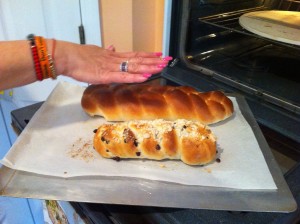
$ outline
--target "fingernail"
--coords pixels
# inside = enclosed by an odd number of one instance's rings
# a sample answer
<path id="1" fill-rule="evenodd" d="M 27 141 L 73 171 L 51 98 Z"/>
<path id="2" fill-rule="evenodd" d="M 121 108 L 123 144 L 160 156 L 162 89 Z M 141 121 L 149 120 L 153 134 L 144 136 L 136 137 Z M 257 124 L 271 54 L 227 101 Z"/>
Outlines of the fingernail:
<path id="1" fill-rule="evenodd" d="M 173 57 L 169 56 L 162 58 L 162 60 L 167 61 L 169 61 L 173 59 Z"/>
<path id="2" fill-rule="evenodd" d="M 111 45 L 106 48 L 109 50 L 110 50 L 114 48 L 114 47 L 115 46 Z"/>
<path id="3" fill-rule="evenodd" d="M 152 76 L 152 74 L 146 73 L 142 75 L 144 76 L 142 77 L 148 78 Z"/>
<path id="4" fill-rule="evenodd" d="M 154 54 L 157 56 L 162 56 L 162 52 L 155 52 Z"/>
<path id="5" fill-rule="evenodd" d="M 168 65 L 164 64 L 160 64 L 156 66 L 159 68 L 164 68 Z"/>

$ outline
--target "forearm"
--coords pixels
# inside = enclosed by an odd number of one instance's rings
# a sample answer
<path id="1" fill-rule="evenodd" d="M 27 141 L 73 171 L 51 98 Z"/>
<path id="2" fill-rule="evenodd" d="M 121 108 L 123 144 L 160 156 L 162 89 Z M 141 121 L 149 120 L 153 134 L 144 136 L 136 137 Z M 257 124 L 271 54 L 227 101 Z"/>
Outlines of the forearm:
<path id="1" fill-rule="evenodd" d="M 47 54 L 51 54 L 57 75 L 63 74 L 79 81 L 95 84 L 124 83 L 133 83 L 144 82 L 153 74 L 160 73 L 172 58 L 172 57 L 161 58 L 161 52 L 125 52 L 121 53 L 109 50 L 93 45 L 82 45 L 65 41 L 56 40 L 54 45 L 54 39 L 46 39 Z M 3 90 L 32 83 L 38 80 L 35 69 L 34 62 L 29 41 L 24 40 L 20 41 L 16 41 L 0 42 L 0 90 Z M 128 67 L 126 71 L 120 71 L 120 65 L 126 62 Z M 41 79 L 40 73 L 38 73 L 39 79 Z"/>
<path id="2" fill-rule="evenodd" d="M 28 41 L 11 41 L 7 42 L 0 42 L 0 56 L 1 60 L 0 65 L 0 90 L 7 89 L 16 86 L 18 86 L 34 82 L 36 79 L 35 75 L 34 66 Z"/>
<path id="3" fill-rule="evenodd" d="M 24 85 L 32 83 L 38 80 L 35 71 L 34 63 L 30 46 L 29 42 L 25 40 L 17 41 L 0 42 L 0 90 L 4 90 L 10 88 Z M 64 64 L 67 59 L 64 55 L 64 45 L 68 45 L 68 42 L 58 41 L 56 43 L 55 55 L 51 55 L 55 58 L 55 67 L 57 74 L 62 74 L 64 71 Z M 49 39 L 46 39 L 48 53 L 52 53 L 53 40 Z"/>

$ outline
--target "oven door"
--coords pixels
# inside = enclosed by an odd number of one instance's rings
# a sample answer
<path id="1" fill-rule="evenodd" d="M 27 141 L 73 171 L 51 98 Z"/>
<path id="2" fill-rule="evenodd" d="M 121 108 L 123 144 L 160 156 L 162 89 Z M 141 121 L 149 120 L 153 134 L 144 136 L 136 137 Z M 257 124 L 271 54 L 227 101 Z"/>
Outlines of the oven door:
<path id="1" fill-rule="evenodd" d="M 283 149 L 277 145 L 284 146 L 285 152 L 299 159 L 300 149 L 300 80 L 298 74 L 300 74 L 300 46 L 288 44 L 263 38 L 247 31 L 239 25 L 239 17 L 244 14 L 253 11 L 267 10 L 280 7 L 292 7 L 292 5 L 287 6 L 281 1 L 244 1 L 234 0 L 214 1 L 210 0 L 204 1 L 190 0 L 192 1 L 173 1 L 170 37 L 170 54 L 176 59 L 163 71 L 162 75 L 166 80 L 167 84 L 192 86 L 200 91 L 221 90 L 240 94 L 245 97 L 254 116 L 272 146 Z M 300 6 L 298 2 L 298 11 Z"/>

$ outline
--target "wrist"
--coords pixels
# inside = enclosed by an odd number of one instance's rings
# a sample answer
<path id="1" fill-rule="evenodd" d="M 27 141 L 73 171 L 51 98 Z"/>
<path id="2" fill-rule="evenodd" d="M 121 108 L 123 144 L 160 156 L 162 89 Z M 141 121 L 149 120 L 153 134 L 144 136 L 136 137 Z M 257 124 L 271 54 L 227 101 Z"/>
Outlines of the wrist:
<path id="1" fill-rule="evenodd" d="M 58 40 L 51 39 L 47 39 L 48 51 L 51 55 L 54 62 L 54 66 L 56 73 L 57 76 L 63 74 L 65 74 L 64 75 L 68 73 L 67 64 L 68 66 L 68 55 L 65 53 L 68 52 L 66 48 L 67 42 L 62 41 Z"/>

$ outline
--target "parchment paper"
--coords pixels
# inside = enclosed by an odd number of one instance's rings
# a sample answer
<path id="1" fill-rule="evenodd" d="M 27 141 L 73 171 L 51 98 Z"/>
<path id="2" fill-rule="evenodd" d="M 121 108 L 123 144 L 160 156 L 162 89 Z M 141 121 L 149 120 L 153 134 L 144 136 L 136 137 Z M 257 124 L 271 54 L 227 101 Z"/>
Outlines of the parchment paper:
<path id="1" fill-rule="evenodd" d="M 167 160 L 161 161 L 126 159 L 118 161 L 103 158 L 94 151 L 92 146 L 93 130 L 106 121 L 100 117 L 93 118 L 89 116 L 82 110 L 80 102 L 84 87 L 66 83 L 59 83 L 46 101 L 36 113 L 7 154 L 1 161 L 2 164 L 12 169 L 65 178 L 70 178 L 76 176 L 96 176 L 94 175 L 135 178 L 141 178 L 178 183 L 188 185 L 212 186 L 241 189 L 268 189 L 273 190 L 277 189 L 252 130 L 242 115 L 235 98 L 231 98 L 234 104 L 235 113 L 230 119 L 209 126 L 217 137 L 218 149 L 218 157 L 221 161 L 202 166 L 189 166 L 179 161 L 173 161 Z"/>

